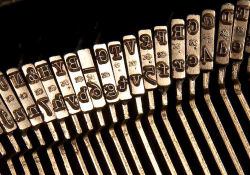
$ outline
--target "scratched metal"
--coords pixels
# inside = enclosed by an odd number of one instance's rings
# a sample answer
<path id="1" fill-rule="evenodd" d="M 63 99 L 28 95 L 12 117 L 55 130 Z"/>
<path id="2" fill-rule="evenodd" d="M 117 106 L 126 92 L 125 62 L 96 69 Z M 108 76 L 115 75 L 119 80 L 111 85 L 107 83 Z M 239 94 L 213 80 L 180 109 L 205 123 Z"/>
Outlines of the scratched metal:
<path id="1" fill-rule="evenodd" d="M 227 174 L 227 172 L 219 155 L 217 150 L 209 133 L 206 126 L 198 109 L 196 105 L 195 98 L 195 79 L 190 78 L 189 80 L 190 98 L 190 102 L 189 100 L 190 106 L 195 116 L 200 127 L 208 145 L 211 151 L 219 169 L 222 175 L 223 174 Z"/>
<path id="2" fill-rule="evenodd" d="M 209 91 L 209 84 L 210 72 L 206 72 L 208 73 L 203 73 L 203 83 L 204 97 L 211 114 L 219 131 L 222 138 L 230 156 L 238 173 L 239 174 L 243 175 L 244 173 L 236 155 L 228 137 L 224 128 L 217 113 L 211 100 L 211 97 Z"/>
<path id="3" fill-rule="evenodd" d="M 94 65 L 92 57 L 89 49 L 78 50 L 77 52 L 82 69 L 86 82 L 93 105 L 96 108 L 101 108 L 105 106 L 106 104 L 106 103 L 97 74 L 96 69 Z"/>
<path id="4" fill-rule="evenodd" d="M 237 131 L 242 142 L 247 153 L 249 158 L 250 158 L 250 146 L 248 141 L 240 124 L 236 114 L 234 110 L 228 97 L 225 85 L 226 67 L 221 67 L 220 69 L 219 67 L 218 83 L 221 88 L 220 89 L 220 93 L 223 100 L 227 108 L 229 114 L 232 120 Z"/>
<path id="5" fill-rule="evenodd" d="M 155 50 L 156 68 L 157 82 L 158 86 L 164 87 L 169 86 L 171 82 L 170 75 L 170 70 L 169 49 L 168 34 L 168 30 L 166 26 L 158 26 L 154 27 L 154 42 Z"/>
<path id="6" fill-rule="evenodd" d="M 7 74 L 12 84 L 14 90 L 19 98 L 20 101 L 33 127 L 40 124 L 43 123 L 43 119 L 39 109 L 28 89 L 23 77 L 22 76 L 20 71 L 16 68 L 12 68 L 7 70 Z"/>
<path id="7" fill-rule="evenodd" d="M 66 64 L 66 67 L 68 71 L 69 75 L 70 78 L 75 91 L 82 111 L 85 112 L 91 111 L 93 108 L 93 106 L 84 77 L 80 67 L 78 59 L 75 53 L 69 53 L 65 55 L 64 56 L 64 60 Z"/>
<path id="8" fill-rule="evenodd" d="M 141 95 L 145 93 L 144 85 L 141 68 L 140 61 L 137 44 L 135 36 L 131 35 L 129 35 L 123 37 L 123 44 L 125 53 L 126 63 L 128 71 L 129 79 L 131 90 L 133 95 Z"/>
<path id="9" fill-rule="evenodd" d="M 186 159 L 184 154 L 178 141 L 168 118 L 166 109 L 167 107 L 168 102 L 167 97 L 167 91 L 165 90 L 166 91 L 162 91 L 162 104 L 161 115 L 166 128 L 168 132 L 176 150 L 178 155 L 180 158 L 182 164 L 185 170 L 188 175 L 192 175 L 192 172 Z"/>
<path id="10" fill-rule="evenodd" d="M 177 174 L 176 170 L 171 160 L 167 150 L 161 137 L 157 127 L 155 123 L 153 113 L 155 109 L 155 104 L 153 91 L 151 90 L 149 91 L 148 92 L 149 110 L 148 116 L 148 120 L 150 124 L 150 126 L 153 132 L 157 142 L 159 146 L 163 156 L 168 166 L 171 173 L 172 175 Z"/>
<path id="11" fill-rule="evenodd" d="M 127 101 L 128 100 L 132 98 L 130 91 L 129 83 L 127 79 L 127 74 L 125 66 L 123 54 L 121 46 L 121 43 L 118 41 L 108 42 L 108 47 L 111 61 L 115 79 L 118 91 L 119 91 L 119 97 L 122 102 L 123 111 L 124 115 L 124 119 L 121 126 L 123 133 L 130 151 L 139 173 L 141 174 L 145 174 L 145 173 L 141 164 L 138 156 L 136 152 L 132 141 L 126 124 L 130 117 L 129 116 Z"/>
<path id="12" fill-rule="evenodd" d="M 65 103 L 61 94 L 55 81 L 54 77 L 50 68 L 47 62 L 48 61 L 43 60 L 35 63 L 35 68 L 36 66 L 37 71 L 45 90 L 47 94 L 49 99 L 53 106 L 53 110 L 54 110 L 57 117 L 57 119 L 62 119 L 69 116 L 69 113 L 66 107 Z"/>
<path id="13" fill-rule="evenodd" d="M 56 117 L 56 116 L 51 103 L 49 100 L 45 90 L 42 84 L 38 74 L 33 64 L 27 64 L 22 66 L 22 70 L 27 81 L 29 85 L 31 91 L 34 97 L 43 116 L 45 122 L 49 122 L 57 118 Z"/>
<path id="14" fill-rule="evenodd" d="M 144 112 L 143 112 L 141 96 L 136 96 L 135 99 L 137 107 L 137 116 L 135 121 L 137 129 L 140 135 L 142 141 L 147 153 L 152 165 L 155 172 L 155 174 L 159 175 L 163 174 L 162 173 L 157 162 L 150 145 L 145 133 L 143 127 L 142 128 L 141 118 Z"/>
<path id="15" fill-rule="evenodd" d="M 221 8 L 219 24 L 218 35 L 217 42 L 216 57 L 215 62 L 216 60 L 216 64 L 223 65 L 227 65 L 229 62 L 229 55 L 232 31 L 233 22 L 234 12 L 234 5 L 227 3 L 228 4 L 223 4 Z"/>
<path id="16" fill-rule="evenodd" d="M 114 75 L 117 88 L 119 92 L 119 96 L 120 100 L 128 100 L 132 98 L 130 91 L 126 69 L 124 59 L 121 43 L 118 41 L 108 42 L 108 47 L 111 61 Z"/>
<path id="17" fill-rule="evenodd" d="M 107 103 L 113 103 L 118 101 L 119 99 L 119 93 L 117 89 L 113 73 L 109 56 L 106 44 L 98 44 L 94 45 L 95 58 L 98 66 L 98 70 L 101 80 L 103 87 L 105 99 L 106 99 Z"/>
<path id="18" fill-rule="evenodd" d="M 214 51 L 214 47 L 215 29 L 215 11 L 213 10 L 204 10 L 202 11 L 201 22 L 201 35 L 200 60 L 200 69 L 203 70 L 213 70 Z"/>
<path id="19" fill-rule="evenodd" d="M 10 86 L 2 72 L 0 72 L 0 93 L 6 105 L 13 117 L 17 124 L 19 129 L 22 130 L 24 130 L 30 127 L 31 125 L 24 111 L 14 93 L 10 87 Z"/>
<path id="20" fill-rule="evenodd" d="M 62 56 L 54 56 L 49 58 L 52 68 L 55 77 L 65 101 L 67 107 L 70 114 L 75 114 L 79 112 L 80 112 L 80 108 L 79 101 L 76 96 L 71 82 L 67 71 L 63 60 L 61 57 Z"/>
<path id="21" fill-rule="evenodd" d="M 233 27 L 232 39 L 230 53 L 230 58 L 234 60 L 242 60 L 243 58 L 243 53 L 245 44 L 245 40 L 247 28 L 248 20 L 249 13 L 250 1 L 244 1 L 240 0 L 242 1 L 237 1 L 237 4 L 235 10 L 235 15 Z M 248 47 L 247 45 L 246 48 Z"/>
<path id="22" fill-rule="evenodd" d="M 200 59 L 200 15 L 189 15 L 187 16 L 186 25 L 186 72 L 187 76 L 198 75 L 200 72 L 200 63 L 199 65 Z"/>
<path id="23" fill-rule="evenodd" d="M 173 79 L 181 79 L 185 78 L 186 74 L 185 69 L 185 23 L 183 19 L 173 19 L 171 22 L 171 63 L 171 74 Z"/>
<path id="24" fill-rule="evenodd" d="M 121 159 L 124 167 L 127 173 L 128 174 L 132 174 L 132 172 L 129 165 L 125 155 L 118 138 L 115 132 L 114 127 L 118 120 L 116 113 L 115 107 L 113 103 L 119 101 L 119 93 L 117 90 L 115 81 L 110 61 L 106 45 L 104 44 L 97 44 L 99 45 L 94 45 L 94 50 L 98 67 L 99 69 L 99 75 L 100 75 L 104 90 L 104 93 L 107 103 L 109 103 L 110 113 L 111 111 L 112 122 L 111 126 L 109 128 L 109 132 L 118 152 Z"/>
<path id="25" fill-rule="evenodd" d="M 85 77 L 86 81 L 93 104 L 94 108 L 95 108 L 99 109 L 95 112 L 97 113 L 99 127 L 97 127 L 97 131 L 95 134 L 97 140 L 102 152 L 109 169 L 111 174 L 113 175 L 117 174 L 106 147 L 103 141 L 102 137 L 101 132 L 105 124 L 103 116 L 101 109 L 106 105 L 106 103 L 100 83 L 97 74 L 96 69 L 94 65 L 92 57 L 89 49 L 78 50 L 77 52 L 82 68 L 83 73 Z M 88 141 L 86 136 L 84 139 L 86 145 L 87 144 L 89 143 L 89 139 Z M 96 166 L 97 171 L 101 172 L 99 165 Z M 92 152 L 91 147 L 88 151 Z"/>
<path id="26" fill-rule="evenodd" d="M 155 57 L 153 47 L 153 42 L 151 30 L 139 30 L 138 34 L 139 40 L 140 56 L 141 60 L 141 64 L 144 81 L 144 86 L 146 90 L 151 90 L 157 88 L 156 74 L 155 65 Z"/>
<path id="27" fill-rule="evenodd" d="M 92 123 L 89 116 L 88 111 L 92 110 L 93 109 L 93 105 L 86 84 L 85 79 L 81 70 L 78 59 L 74 53 L 69 53 L 64 56 L 64 58 L 69 75 L 73 86 L 77 95 L 81 109 L 84 113 L 84 117 L 86 122 L 87 122 L 88 130 L 86 134 L 84 135 L 83 139 L 90 154 L 92 160 L 96 169 L 98 174 L 102 174 L 99 164 L 94 152 L 91 144 L 88 137 L 89 132 L 94 129 L 93 128 Z M 76 139 L 72 139 L 71 143 L 75 151 L 77 158 L 82 170 L 86 175 L 87 171 L 87 170 L 81 154 L 77 144 Z M 77 122 L 76 119 L 75 122 Z M 76 123 L 75 126 L 77 126 Z"/>
<path id="28" fill-rule="evenodd" d="M 4 103 L 2 99 L 0 97 L 0 123 L 2 127 L 1 129 L 3 128 L 6 133 L 12 132 L 13 131 L 17 128 L 16 124 L 13 119 L 7 108 Z M 2 131 L 3 133 L 3 130 Z"/>
<path id="29" fill-rule="evenodd" d="M 177 97 L 176 95 L 177 103 L 176 108 L 179 116 L 181 120 L 187 134 L 194 150 L 199 161 L 203 170 L 203 171 L 206 175 L 210 175 L 210 172 L 203 156 L 196 140 L 191 129 L 189 124 L 183 111 L 181 101 L 182 103 L 182 90 L 183 80 L 177 80 L 176 83 L 176 91 Z"/>

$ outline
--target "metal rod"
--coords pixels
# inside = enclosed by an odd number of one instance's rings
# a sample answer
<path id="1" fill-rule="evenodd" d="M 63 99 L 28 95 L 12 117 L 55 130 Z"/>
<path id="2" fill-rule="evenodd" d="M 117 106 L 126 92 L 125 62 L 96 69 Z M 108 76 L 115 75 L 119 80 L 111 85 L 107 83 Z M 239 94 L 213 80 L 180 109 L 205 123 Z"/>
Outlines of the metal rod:
<path id="1" fill-rule="evenodd" d="M 83 173 L 87 175 L 89 174 L 88 172 L 85 164 L 79 149 L 76 139 L 82 132 L 82 130 L 78 119 L 76 114 L 73 114 L 71 115 L 74 125 L 76 128 L 77 135 L 71 140 L 71 144 L 73 148 L 77 158 L 78 162 L 79 163 Z"/>
<path id="2" fill-rule="evenodd" d="M 134 161 L 136 165 L 138 171 L 141 175 L 145 174 L 145 173 L 141 164 L 138 156 L 134 147 L 133 143 L 129 134 L 128 129 L 126 124 L 129 118 L 130 118 L 128 110 L 128 105 L 126 104 L 122 104 L 123 111 L 124 115 L 124 119 L 121 126 L 122 130 L 128 146 L 131 153 Z"/>
<path id="3" fill-rule="evenodd" d="M 70 165 L 66 152 L 64 146 L 64 142 L 65 144 L 66 140 L 70 139 L 70 135 L 68 130 L 64 119 L 60 119 L 62 120 L 59 120 L 59 123 L 63 132 L 65 138 L 60 144 L 58 147 L 60 153 L 64 163 L 66 171 L 67 171 L 67 174 L 73 174 L 73 172 Z"/>
<path id="4" fill-rule="evenodd" d="M 96 170 L 98 174 L 98 175 L 102 175 L 103 174 L 100 166 L 96 156 L 95 154 L 92 146 L 88 136 L 91 131 L 93 130 L 93 126 L 90 118 L 89 113 L 84 113 L 84 117 L 87 124 L 88 130 L 88 132 L 84 135 L 83 139 L 86 146 L 93 162 Z"/>
<path id="5" fill-rule="evenodd" d="M 154 121 L 153 113 L 155 109 L 154 98 L 153 91 L 151 90 L 149 91 L 148 92 L 149 107 L 148 120 L 150 125 L 156 139 L 161 151 L 168 166 L 170 170 L 171 174 L 177 174 L 177 173 L 170 158 L 166 148 L 161 137 Z"/>
<path id="6" fill-rule="evenodd" d="M 250 158 L 250 146 L 242 128 L 238 120 L 236 113 L 235 113 L 230 101 L 227 95 L 227 94 L 225 86 L 225 81 L 226 67 L 220 67 L 219 70 L 219 76 L 218 81 L 220 88 L 220 93 L 223 100 L 226 106 L 231 118 L 238 133 L 242 142 L 247 153 L 249 158 Z"/>
<path id="7" fill-rule="evenodd" d="M 21 151 L 19 145 L 17 143 L 15 138 L 14 137 L 12 132 L 10 133 L 8 133 L 7 136 L 13 147 L 15 152 L 15 154 L 7 158 L 7 164 L 10 171 L 12 175 L 16 175 L 17 174 L 13 164 L 12 159 L 13 156 Z"/>
<path id="8" fill-rule="evenodd" d="M 227 135 L 222 124 L 218 115 L 211 100 L 211 97 L 209 91 L 209 82 L 210 72 L 205 72 L 207 73 L 203 73 L 203 81 L 204 97 L 211 114 L 219 131 L 222 138 L 228 151 L 231 158 L 238 173 L 240 174 L 244 174 L 243 170 L 234 151 L 234 150 Z"/>
<path id="9" fill-rule="evenodd" d="M 227 172 L 220 157 L 208 131 L 204 122 L 198 109 L 197 108 L 195 100 L 195 79 L 197 78 L 191 78 L 189 79 L 190 93 L 190 106 L 195 116 L 200 127 L 205 138 L 210 149 L 217 164 L 222 175 L 223 174 L 227 174 Z"/>
<path id="10" fill-rule="evenodd" d="M 137 129 L 139 133 L 142 140 L 144 146 L 149 157 L 154 169 L 156 174 L 162 174 L 155 158 L 153 153 L 146 136 L 141 123 L 141 118 L 143 114 L 143 111 L 141 98 L 142 97 L 138 96 L 136 97 L 135 98 L 137 107 L 137 111 L 138 113 L 135 121 Z"/>
<path id="11" fill-rule="evenodd" d="M 186 132 L 192 145 L 198 159 L 201 165 L 203 170 L 206 175 L 210 174 L 209 170 L 201 152 L 201 151 L 197 143 L 190 127 L 184 113 L 182 109 L 182 103 L 181 105 L 182 99 L 182 88 L 183 80 L 176 80 L 176 84 L 177 98 L 176 108 L 179 116 L 182 122 Z"/>
<path id="12" fill-rule="evenodd" d="M 167 112 L 166 109 L 168 101 L 167 100 L 167 90 L 163 91 L 162 92 L 162 104 L 161 115 L 166 128 L 174 145 L 178 155 L 179 156 L 183 166 L 185 170 L 188 175 L 192 175 L 193 174 L 186 159 L 184 154 L 178 141 L 173 130 L 173 129 L 167 116 Z"/>
<path id="13" fill-rule="evenodd" d="M 52 122 L 48 122 L 47 125 L 49 129 L 53 139 L 54 143 L 53 143 L 47 147 L 47 153 L 49 157 L 53 170 L 55 174 L 60 174 L 60 172 L 57 164 L 55 160 L 54 153 L 53 155 L 52 147 L 55 143 L 59 141 L 59 139 L 56 131 Z"/>
<path id="14" fill-rule="evenodd" d="M 110 157 L 108 152 L 104 143 L 101 135 L 101 131 L 105 125 L 105 124 L 102 112 L 103 111 L 99 110 L 97 111 L 97 115 L 99 122 L 100 126 L 97 131 L 96 134 L 95 134 L 100 147 L 105 158 L 106 162 L 108 165 L 110 171 L 112 175 L 116 175 L 117 174 Z"/>
<path id="15" fill-rule="evenodd" d="M 24 157 L 24 155 L 27 151 L 32 149 L 33 147 L 27 135 L 27 131 L 25 131 L 21 133 L 21 136 L 23 140 L 24 141 L 27 148 L 27 150 L 23 152 L 22 153 L 19 157 L 19 159 L 23 168 L 23 169 L 25 173 L 25 174 L 29 175 L 27 174 L 31 174 L 28 166 Z"/>
<path id="16" fill-rule="evenodd" d="M 120 157 L 122 161 L 124 167 L 127 173 L 128 174 L 132 174 L 132 172 L 129 165 L 122 148 L 117 136 L 115 132 L 114 127 L 118 121 L 116 113 L 116 110 L 114 104 L 110 104 L 109 107 L 111 114 L 112 120 L 112 124 L 109 129 L 109 132 L 113 140 Z"/>
<path id="17" fill-rule="evenodd" d="M 240 66 L 241 62 L 237 62 L 233 61 L 232 66 L 232 78 L 234 85 L 234 90 L 244 110 L 250 122 L 250 109 L 248 104 L 243 93 L 241 88 L 241 84 L 239 80 L 239 76 Z"/>

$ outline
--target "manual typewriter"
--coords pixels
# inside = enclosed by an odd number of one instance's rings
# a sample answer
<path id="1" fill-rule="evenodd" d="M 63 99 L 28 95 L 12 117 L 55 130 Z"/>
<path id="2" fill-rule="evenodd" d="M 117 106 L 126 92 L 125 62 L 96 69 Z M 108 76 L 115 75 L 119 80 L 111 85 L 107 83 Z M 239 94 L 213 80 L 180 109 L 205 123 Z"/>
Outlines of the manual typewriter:
<path id="1" fill-rule="evenodd" d="M 71 2 L 21 1 L 0 1 L 1 25 L 0 41 L 1 45 L 0 55 L 2 62 L 0 66 L 0 174 L 113 174 L 249 174 L 250 156 L 249 131 L 250 109 L 248 101 L 250 94 L 248 90 L 250 67 L 250 40 L 249 21 L 250 0 L 241 0 L 228 2 L 206 3 L 202 1 L 188 1 L 141 3 L 139 7 L 134 4 L 128 7 L 117 4 L 107 9 L 107 4 L 82 4 L 77 1 Z"/>

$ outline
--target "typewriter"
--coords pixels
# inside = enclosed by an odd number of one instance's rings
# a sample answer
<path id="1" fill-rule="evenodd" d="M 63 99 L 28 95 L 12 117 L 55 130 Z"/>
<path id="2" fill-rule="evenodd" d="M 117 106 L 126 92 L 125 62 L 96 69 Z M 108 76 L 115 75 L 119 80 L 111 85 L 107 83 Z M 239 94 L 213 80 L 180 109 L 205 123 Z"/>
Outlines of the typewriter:
<path id="1" fill-rule="evenodd" d="M 249 136 L 250 109 L 249 105 L 250 43 L 249 18 L 250 0 L 233 0 L 213 2 L 193 0 L 189 1 L 153 2 L 117 4 L 110 5 L 106 2 L 92 4 L 88 2 L 73 1 L 65 2 L 0 0 L 1 26 L 0 42 L 1 44 L 0 57 L 2 61 L 0 65 L 0 174 L 78 174 L 186 174 L 250 174 L 250 151 Z"/>

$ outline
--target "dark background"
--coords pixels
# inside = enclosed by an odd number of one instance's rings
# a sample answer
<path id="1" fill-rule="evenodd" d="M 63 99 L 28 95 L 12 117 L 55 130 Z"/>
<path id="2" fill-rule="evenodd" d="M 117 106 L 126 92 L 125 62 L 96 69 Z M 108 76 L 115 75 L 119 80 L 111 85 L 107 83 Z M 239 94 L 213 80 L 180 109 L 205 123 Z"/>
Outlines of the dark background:
<path id="1" fill-rule="evenodd" d="M 43 59 L 47 60 L 51 56 L 58 55 L 63 55 L 69 52 L 74 52 L 79 49 L 88 48 L 92 48 L 94 44 L 105 43 L 117 40 L 121 41 L 123 36 L 131 34 L 137 36 L 137 31 L 141 29 L 153 29 L 154 26 L 161 25 L 165 25 L 169 26 L 172 18 L 181 18 L 185 19 L 188 14 L 201 14 L 202 10 L 207 9 L 212 9 L 216 11 L 216 19 L 219 17 L 220 6 L 224 3 L 228 2 L 236 4 L 236 0 L 226 0 L 208 1 L 201 0 L 149 1 L 139 2 L 119 1 L 111 3 L 106 2 L 82 1 L 49 1 L 44 0 L 30 1 L 28 0 L 1 7 L 0 10 L 0 71 L 5 72 L 8 68 L 17 67 L 26 63 L 32 63 Z M 249 159 L 246 153 L 219 93 L 219 88 L 217 84 L 218 76 L 218 68 L 216 65 L 214 70 L 211 74 L 211 84 L 210 82 L 212 100 L 242 166 L 246 174 L 250 174 L 249 163 Z M 200 75 L 197 80 L 196 97 L 198 108 L 204 120 L 224 164 L 229 174 L 236 174 L 236 171 L 225 146 L 207 107 L 203 97 L 202 82 L 202 76 Z M 168 92 L 169 101 L 168 112 L 168 116 L 186 157 L 194 174 L 203 174 L 202 170 L 175 109 L 175 87 L 172 83 Z M 189 106 L 189 85 L 186 79 L 183 88 L 183 105 L 184 111 L 200 147 L 205 159 L 212 174 L 219 174 L 219 171 L 193 114 Z M 160 116 L 161 98 L 161 94 L 155 89 L 155 98 L 156 104 L 155 119 L 159 130 L 172 160 L 179 174 L 185 174 L 177 154 Z M 233 90 L 233 84 L 231 80 L 231 62 L 227 69 L 226 85 L 230 99 L 240 122 L 247 137 L 249 138 L 250 129 L 248 120 Z M 146 116 L 143 117 L 143 125 L 152 147 L 162 170 L 166 174 L 170 172 L 164 162 L 149 125 Z M 240 73 L 240 78 L 242 85 L 243 92 L 247 100 L 249 99 L 249 83 L 248 76 L 246 72 L 247 62 L 247 54 L 245 54 Z M 147 174 L 152 174 L 150 164 L 141 148 L 139 142 L 136 147 Z M 131 120 L 135 119 L 134 115 L 136 112 L 133 99 L 129 104 L 131 115 Z M 130 134 L 136 135 L 132 138 L 135 144 L 137 140 L 135 129 L 130 120 L 129 124 Z M 116 167 L 120 175 L 124 173 L 122 166 L 118 162 Z M 117 130 L 120 141 L 125 145 L 120 129 Z M 148 109 L 146 95 L 144 102 L 145 114 Z M 109 115 L 109 111 L 105 107 L 104 112 L 105 117 Z M 115 153 L 111 155 L 112 159 L 118 159 Z M 135 166 L 131 165 L 132 170 L 137 173 Z M 117 105 L 118 114 L 122 108 Z M 119 115 L 119 120 L 122 121 L 123 117 Z M 129 162 L 132 162 L 131 157 L 128 157 Z M 216 34 L 218 27 L 218 21 L 217 19 Z M 96 144 L 93 149 L 98 149 Z M 128 152 L 127 147 L 123 150 Z M 86 163 L 90 168 L 90 163 Z M 106 143 L 109 143 L 108 138 Z"/>

